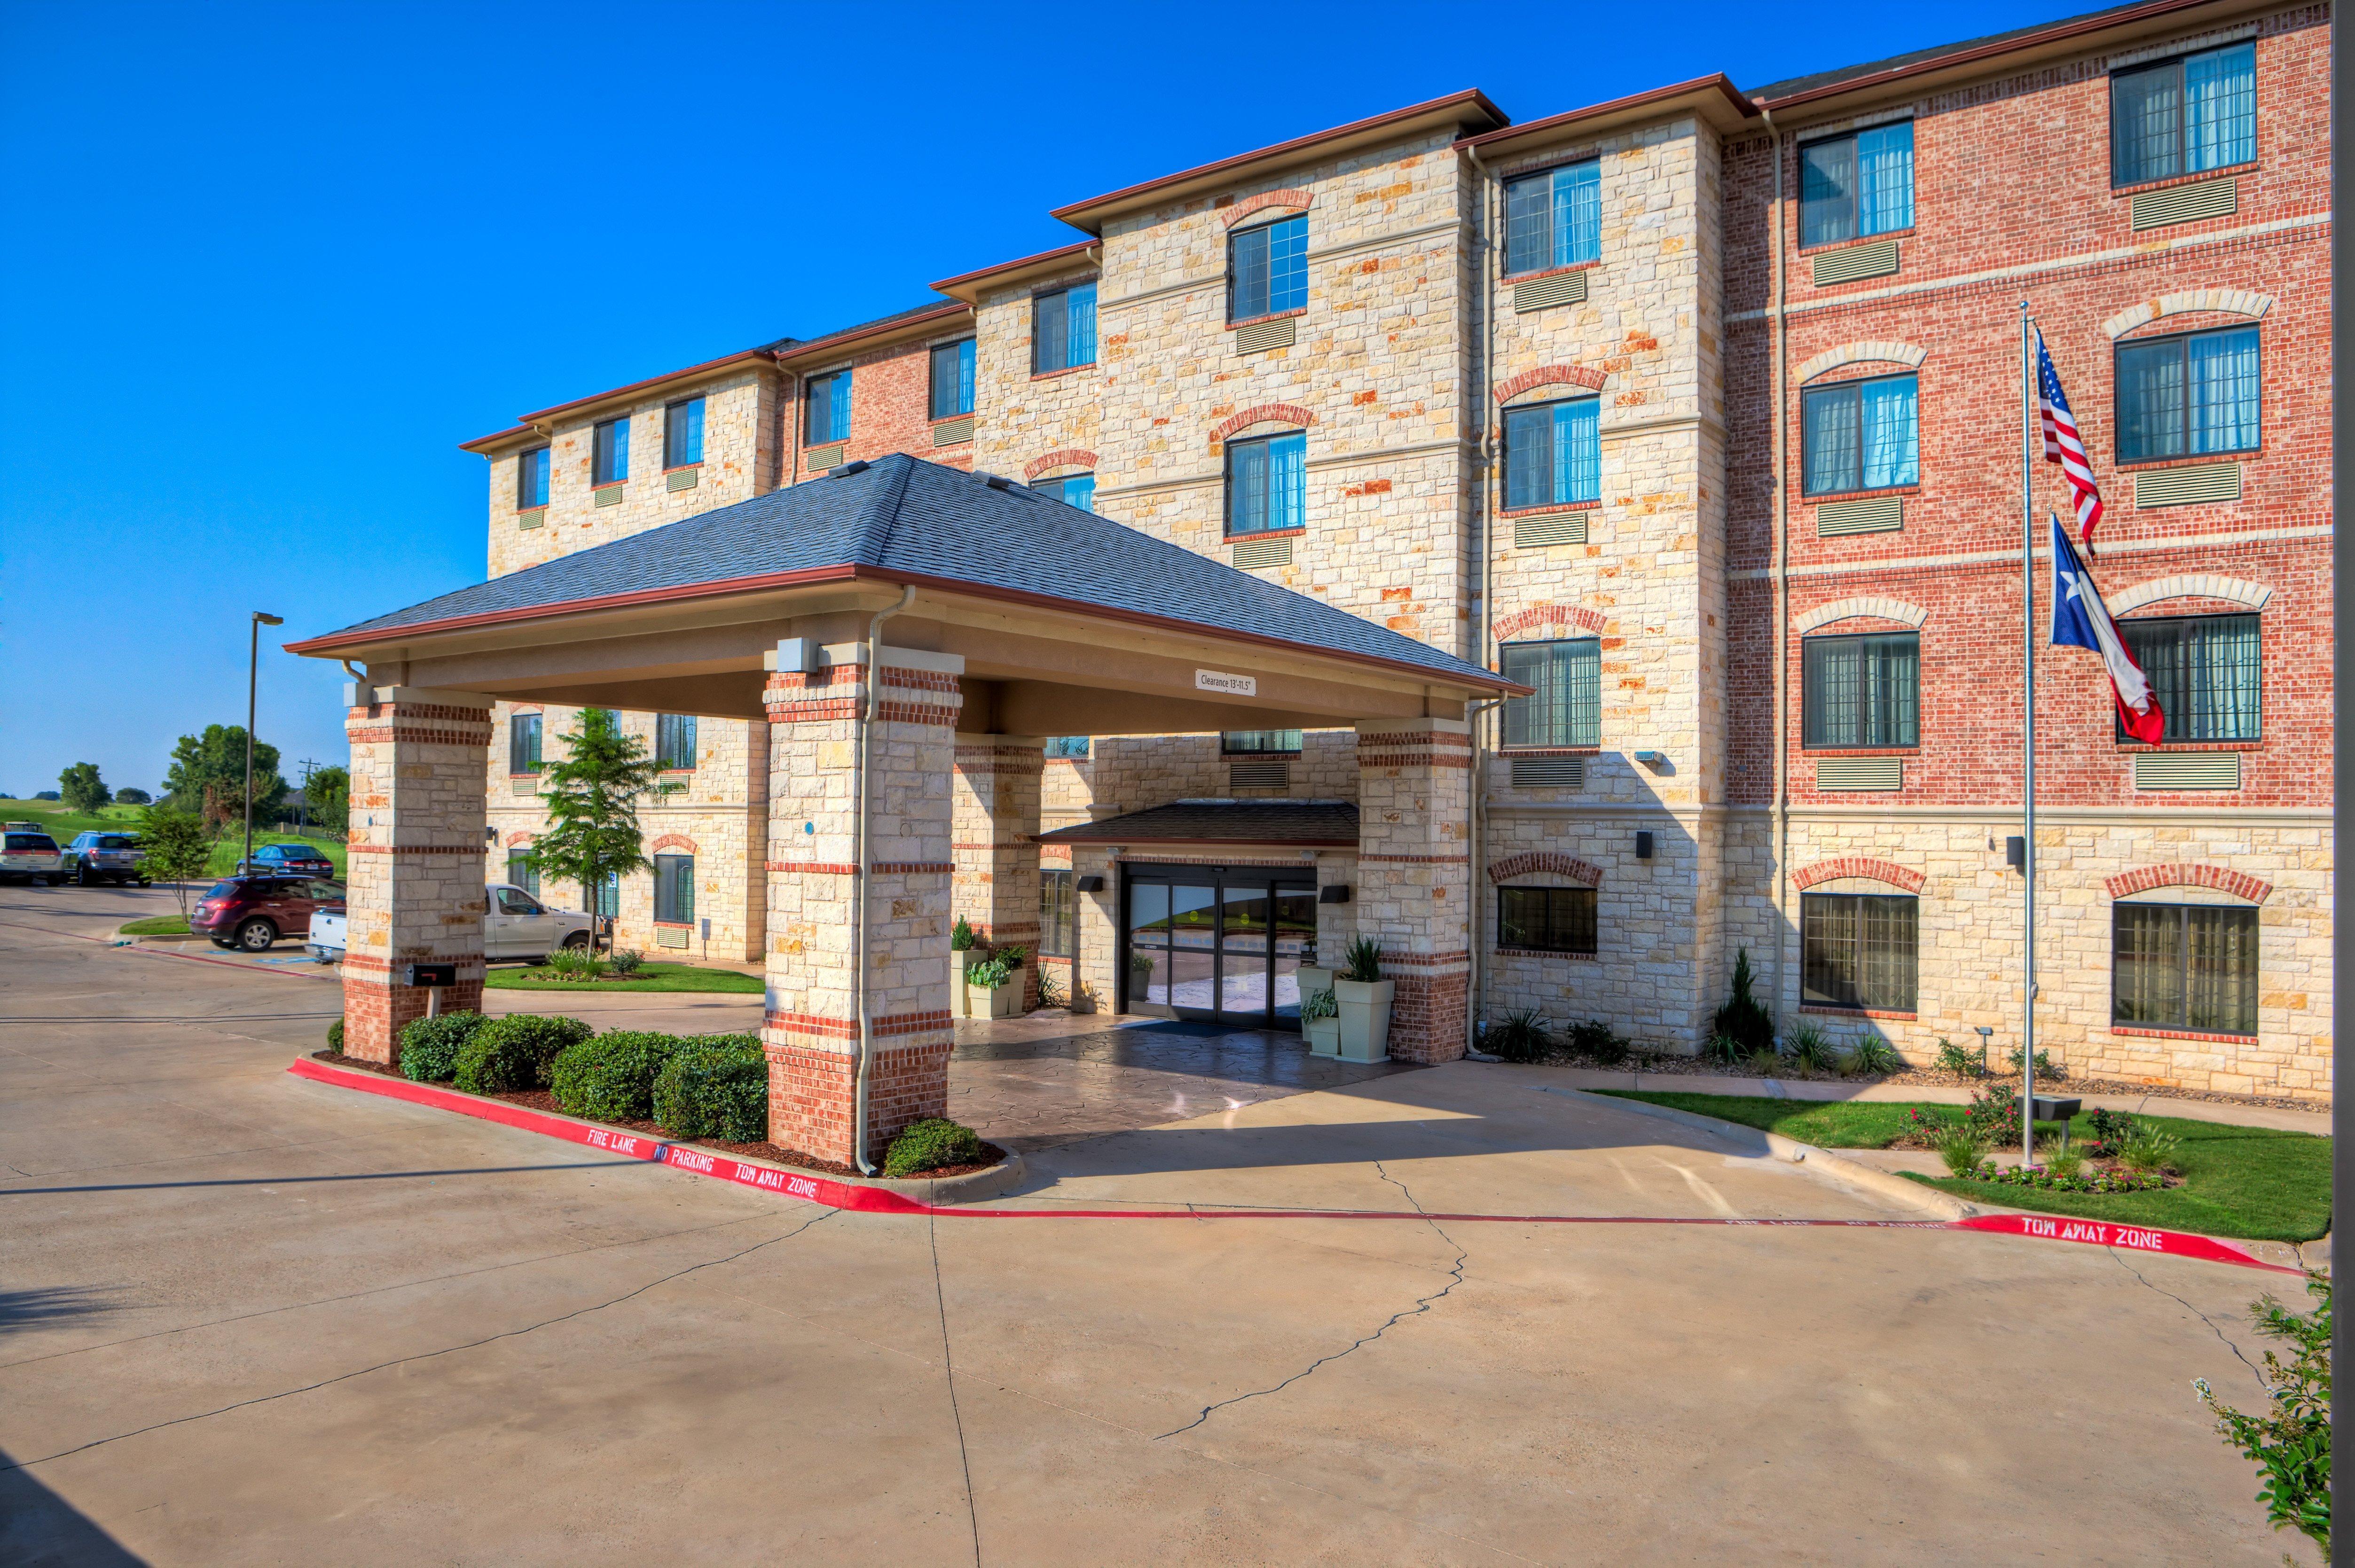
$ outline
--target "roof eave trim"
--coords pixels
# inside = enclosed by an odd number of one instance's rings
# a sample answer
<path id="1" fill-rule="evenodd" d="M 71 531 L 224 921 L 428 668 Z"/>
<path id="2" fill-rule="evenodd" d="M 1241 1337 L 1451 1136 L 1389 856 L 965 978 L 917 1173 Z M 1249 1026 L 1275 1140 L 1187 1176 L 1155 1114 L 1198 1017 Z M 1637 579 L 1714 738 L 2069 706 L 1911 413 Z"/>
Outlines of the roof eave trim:
<path id="1" fill-rule="evenodd" d="M 519 416 L 518 426 L 538 426 L 542 421 L 586 410 L 599 404 L 641 393 L 651 389 L 712 373 L 743 363 L 762 364 L 772 359 L 772 351 L 764 347 L 739 352 Z"/>
<path id="2" fill-rule="evenodd" d="M 1096 248 L 1102 240 L 1092 237 L 1069 245 L 947 278 L 928 285 L 936 292 L 975 305 L 982 286 L 995 282 L 1012 282 L 1030 273 L 1068 270 L 1063 263 Z"/>
<path id="3" fill-rule="evenodd" d="M 1359 848 L 1361 839 L 1249 837 L 1211 837 L 1194 836 L 1171 837 L 1133 833 L 1074 837 L 1066 837 L 1067 829 L 1036 836 L 1034 842 L 1046 843 L 1121 846 L 1135 845 L 1165 845 L 1247 846 L 1296 848 Z"/>
<path id="4" fill-rule="evenodd" d="M 1710 104 L 1721 104 L 1733 122 L 1757 118 L 1761 111 L 1722 73 L 1689 80 L 1461 139 L 1455 144 L 1456 148 L 1478 150 L 1572 130 L 1592 121 L 1628 115 L 1646 110 L 1664 111 L 1680 100 L 1689 100 L 1720 130 L 1727 128 L 1706 112 Z M 1713 88 L 1716 99 L 1709 96 Z"/>
<path id="5" fill-rule="evenodd" d="M 973 306 L 963 300 L 952 300 L 933 308 L 826 337 L 809 340 L 769 352 L 780 366 L 808 359 L 831 357 L 846 347 L 919 328 L 959 314 L 971 315 Z"/>

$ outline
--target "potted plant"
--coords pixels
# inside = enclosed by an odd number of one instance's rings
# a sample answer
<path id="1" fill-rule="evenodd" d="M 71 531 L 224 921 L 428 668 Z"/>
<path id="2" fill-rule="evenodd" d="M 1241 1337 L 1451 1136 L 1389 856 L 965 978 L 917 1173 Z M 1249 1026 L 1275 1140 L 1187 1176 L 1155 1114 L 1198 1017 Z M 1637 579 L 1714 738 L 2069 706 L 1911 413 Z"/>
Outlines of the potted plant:
<path id="1" fill-rule="evenodd" d="M 1344 970 L 1333 984 L 1339 1020 L 1339 1057 L 1353 1061 L 1374 1061 L 1387 1059 L 1387 1040 L 1395 982 L 1380 977 L 1380 944 L 1369 936 L 1354 938 L 1346 951 Z"/>
<path id="2" fill-rule="evenodd" d="M 1010 984 L 1015 970 L 1005 959 L 992 957 L 972 965 L 964 972 L 963 991 L 965 1016 L 975 1018 L 1003 1018 L 1015 1016 L 1020 1009 L 1021 989 Z"/>
<path id="3" fill-rule="evenodd" d="M 1296 972 L 1298 993 L 1304 1002 L 1319 992 L 1330 989 L 1336 972 L 1331 968 L 1304 964 Z M 1304 1009 L 1304 1019 L 1308 1016 Z"/>
<path id="4" fill-rule="evenodd" d="M 1312 1054 L 1327 1057 L 1338 1057 L 1340 1053 L 1341 1025 L 1338 1016 L 1338 1004 L 1334 991 L 1329 985 L 1305 996 L 1302 1005 L 1303 1032 Z"/>
<path id="5" fill-rule="evenodd" d="M 976 945 L 976 935 L 967 919 L 960 914 L 955 920 L 951 935 L 953 991 L 957 999 L 957 1015 L 966 1017 L 975 1016 L 966 1004 L 966 972 L 988 955 Z"/>

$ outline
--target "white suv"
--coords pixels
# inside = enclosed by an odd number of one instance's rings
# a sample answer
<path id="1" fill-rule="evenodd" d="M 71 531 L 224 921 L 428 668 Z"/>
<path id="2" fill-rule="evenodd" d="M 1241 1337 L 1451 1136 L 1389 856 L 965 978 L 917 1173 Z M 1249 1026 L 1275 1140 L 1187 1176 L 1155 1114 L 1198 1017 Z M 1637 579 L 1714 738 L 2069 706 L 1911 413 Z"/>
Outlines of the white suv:
<path id="1" fill-rule="evenodd" d="M 540 959 L 559 948 L 587 948 L 592 941 L 592 919 L 584 912 L 549 908 L 519 885 L 488 884 L 484 933 L 485 955 L 488 959 Z M 305 947 L 321 964 L 341 961 L 347 943 L 346 913 L 322 911 L 312 914 Z"/>

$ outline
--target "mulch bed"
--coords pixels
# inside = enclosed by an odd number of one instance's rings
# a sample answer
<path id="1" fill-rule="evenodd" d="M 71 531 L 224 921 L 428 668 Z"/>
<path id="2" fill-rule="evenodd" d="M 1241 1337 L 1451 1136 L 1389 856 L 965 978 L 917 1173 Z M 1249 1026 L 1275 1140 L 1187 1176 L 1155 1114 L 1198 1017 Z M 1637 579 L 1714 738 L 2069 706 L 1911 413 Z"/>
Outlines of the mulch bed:
<path id="1" fill-rule="evenodd" d="M 765 1141 L 739 1143 L 714 1139 L 680 1139 L 668 1136 L 653 1121 L 602 1121 L 596 1118 L 574 1116 L 579 1120 L 629 1132 L 654 1140 L 770 1162 L 827 1176 L 863 1180 L 855 1166 L 825 1158 Z M 1004 1162 L 1008 1157 L 997 1145 L 983 1142 L 983 1159 L 978 1162 L 940 1168 L 922 1173 L 921 1179 L 938 1179 L 981 1172 Z M 538 1111 L 570 1116 L 548 1091 L 500 1092 L 482 1096 Z M 313 1059 L 331 1064 L 408 1081 L 399 1069 L 327 1051 L 311 1052 Z"/>
<path id="2" fill-rule="evenodd" d="M 2284 1096 L 2247 1095 L 2071 1075 L 2058 1080 L 2039 1076 L 2039 1092 L 2067 1097 L 2084 1095 L 2146 1096 L 2327 1114 L 2332 1109 L 2330 1101 Z M 1632 1053 L 1623 1061 L 1604 1063 L 1564 1051 L 1550 1054 L 1540 1064 L 1633 1072 L 1667 1076 L 1749 1076 L 1739 1068 L 1729 1068 L 1698 1056 Z M 1919 1068 L 1891 1073 L 1845 1078 L 1836 1073 L 1809 1073 L 1787 1065 L 1774 1075 L 1783 1081 L 1818 1081 L 1876 1084 L 1972 1088 L 2020 1082 L 2019 1073 L 1991 1073 L 1981 1079 Z"/>

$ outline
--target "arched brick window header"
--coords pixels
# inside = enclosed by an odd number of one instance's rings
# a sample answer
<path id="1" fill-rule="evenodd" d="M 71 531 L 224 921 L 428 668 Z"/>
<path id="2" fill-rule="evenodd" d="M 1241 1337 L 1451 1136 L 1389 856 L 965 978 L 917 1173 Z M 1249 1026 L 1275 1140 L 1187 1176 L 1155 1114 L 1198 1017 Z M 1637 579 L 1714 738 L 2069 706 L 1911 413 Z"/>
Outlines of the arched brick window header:
<path id="1" fill-rule="evenodd" d="M 535 835 L 527 831 L 505 835 L 505 847 L 511 849 L 526 848 L 534 841 Z"/>
<path id="2" fill-rule="evenodd" d="M 2253 319 L 2262 318 L 2275 302 L 2271 295 L 2251 291 L 2212 288 L 2170 293 L 2129 307 L 2102 323 L 2105 335 L 2115 340 L 2150 322 L 2173 315 L 2198 312 L 2211 312 L 2240 315 Z"/>
<path id="3" fill-rule="evenodd" d="M 1023 471 L 1026 482 L 1033 479 L 1049 469 L 1066 466 L 1077 466 L 1093 470 L 1099 460 L 1094 453 L 1082 449 L 1059 449 L 1045 453 L 1027 463 Z"/>
<path id="4" fill-rule="evenodd" d="M 1918 369 L 1926 358 L 1926 350 L 1912 343 L 1881 340 L 1859 340 L 1834 346 L 1804 361 L 1796 369 L 1796 379 L 1802 384 L 1842 366 L 1861 363 L 1894 363 Z"/>
<path id="5" fill-rule="evenodd" d="M 1572 629 L 1599 635 L 1604 630 L 1605 618 L 1601 613 L 1584 607 L 1552 604 L 1546 604 L 1504 615 L 1495 623 L 1493 635 L 1499 643 L 1511 640 L 1529 632 L 1548 629 L 1563 630 Z"/>
<path id="6" fill-rule="evenodd" d="M 1922 607 L 1891 597 L 1865 596 L 1833 601 L 1794 615 L 1794 628 L 1803 635 L 1841 620 L 1858 617 L 1871 617 L 1901 623 L 1918 630 L 1927 623 L 1928 612 Z"/>
<path id="7" fill-rule="evenodd" d="M 1317 421 L 1314 411 L 1299 405 L 1284 403 L 1265 403 L 1241 410 L 1214 427 L 1209 435 L 1210 445 L 1215 446 L 1235 432 L 1262 422 L 1277 422 L 1301 427 L 1313 426 Z"/>
<path id="8" fill-rule="evenodd" d="M 1271 208 L 1282 208 L 1298 210 L 1307 208 L 1313 202 L 1313 193 L 1296 188 L 1284 188 L 1261 193 L 1246 198 L 1220 211 L 1222 224 L 1231 229 L 1246 218 Z"/>
<path id="9" fill-rule="evenodd" d="M 683 835 L 667 834 L 655 839 L 649 847 L 649 851 L 655 853 L 675 850 L 681 850 L 690 855 L 698 853 L 698 848 L 694 840 Z"/>
<path id="10" fill-rule="evenodd" d="M 2166 577 L 2130 586 L 2109 597 L 2108 603 L 2114 613 L 2121 614 L 2169 599 L 2181 597 L 2210 598 L 2237 604 L 2251 610 L 2262 610 L 2269 601 L 2273 591 L 2264 585 L 2211 573 L 2194 573 Z"/>
<path id="11" fill-rule="evenodd" d="M 1828 881 L 1850 878 L 1859 878 L 1881 881 L 1918 895 L 1926 881 L 1926 875 L 1885 860 L 1868 858 L 1842 858 L 1817 863 L 1796 871 L 1793 878 L 1795 887 L 1801 891 Z"/>
<path id="12" fill-rule="evenodd" d="M 1605 383 L 1605 374 L 1582 366 L 1557 364 L 1539 367 L 1518 374 L 1497 384 L 1495 390 L 1495 398 L 1500 404 L 1538 387 L 1550 385 L 1571 385 L 1599 391 Z"/>
<path id="13" fill-rule="evenodd" d="M 2259 904 L 2270 895 L 2272 885 L 2253 877 L 2212 865 L 2179 863 L 2140 868 L 2105 879 L 2105 888 L 2112 900 L 2166 887 L 2194 886 L 2223 891 Z"/>
<path id="14" fill-rule="evenodd" d="M 1602 869 L 1593 864 L 1572 857 L 1552 852 L 1528 852 L 1501 859 L 1489 864 L 1487 873 L 1492 883 L 1501 885 L 1516 878 L 1538 874 L 1558 875 L 1585 887 L 1598 887 L 1603 877 Z"/>

